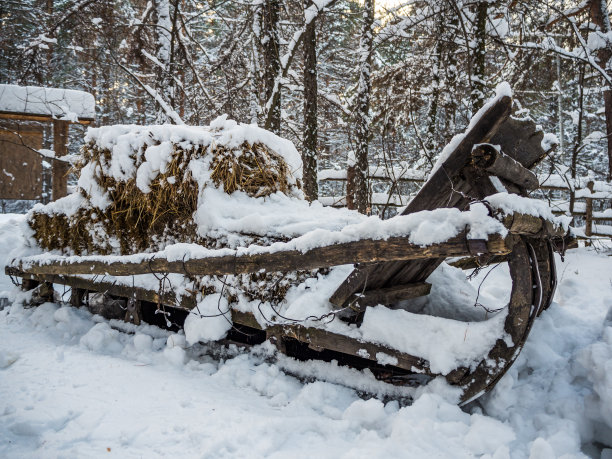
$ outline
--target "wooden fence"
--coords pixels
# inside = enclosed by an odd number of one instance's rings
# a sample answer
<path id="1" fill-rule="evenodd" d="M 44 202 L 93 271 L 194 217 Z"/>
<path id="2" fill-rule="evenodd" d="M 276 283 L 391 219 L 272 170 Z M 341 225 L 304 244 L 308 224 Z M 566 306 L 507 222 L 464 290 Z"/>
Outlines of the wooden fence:
<path id="1" fill-rule="evenodd" d="M 541 185 L 539 189 L 533 192 L 531 196 L 547 201 L 556 215 L 572 215 L 574 226 L 579 235 L 612 238 L 612 183 L 586 177 L 572 178 L 554 174 L 538 176 Z M 421 171 L 399 166 L 392 167 L 374 166 L 369 169 L 369 193 L 372 212 L 386 219 L 396 214 L 413 198 L 427 178 L 427 174 Z M 346 189 L 347 175 L 346 170 L 325 169 L 320 171 L 318 175 L 320 195 L 319 200 L 323 205 L 342 207 L 346 206 Z"/>

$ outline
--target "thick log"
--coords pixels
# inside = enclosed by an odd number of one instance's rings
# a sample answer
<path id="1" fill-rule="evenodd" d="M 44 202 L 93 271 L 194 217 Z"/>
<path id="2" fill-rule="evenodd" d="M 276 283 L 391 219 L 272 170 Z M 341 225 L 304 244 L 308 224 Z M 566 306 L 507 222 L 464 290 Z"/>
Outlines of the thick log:
<path id="1" fill-rule="evenodd" d="M 366 307 L 378 305 L 390 305 L 399 301 L 415 298 L 428 295 L 431 289 L 431 284 L 424 282 L 418 283 L 398 285 L 386 288 L 366 291 L 352 295 L 348 303 L 351 309 L 359 312 L 364 311 Z"/>
<path id="2" fill-rule="evenodd" d="M 491 144 L 480 144 L 474 146 L 471 163 L 476 167 L 486 172 L 491 175 L 496 176 L 507 181 L 515 184 L 527 190 L 532 190 L 537 189 L 539 185 L 539 181 L 536 175 L 509 156 L 498 150 Z"/>
<path id="3" fill-rule="evenodd" d="M 568 233 L 560 226 L 556 226 L 551 222 L 538 217 L 526 214 L 515 213 L 510 215 L 505 216 L 503 220 L 504 225 L 508 228 L 510 233 L 515 234 L 542 237 L 550 238 L 551 237 L 563 237 Z"/>
<path id="4" fill-rule="evenodd" d="M 125 276 L 152 273 L 181 273 L 189 275 L 226 275 L 258 272 L 262 270 L 273 272 L 285 272 L 314 269 L 345 264 L 461 256 L 472 255 L 476 252 L 498 254 L 508 253 L 511 249 L 500 235 L 493 234 L 487 241 L 466 240 L 466 233 L 463 232 L 445 242 L 424 247 L 409 243 L 407 237 L 391 237 L 386 240 L 364 240 L 319 247 L 303 252 L 297 250 L 270 252 L 252 255 L 234 255 L 214 256 L 177 261 L 151 257 L 140 261 L 133 261 L 128 257 L 113 257 L 107 264 L 102 257 L 84 257 L 72 262 L 61 259 L 41 262 L 31 261 L 17 263 L 21 271 L 34 274 L 106 274 L 116 276 Z"/>
<path id="5" fill-rule="evenodd" d="M 542 147 L 542 141 L 544 137 L 544 132 L 536 126 L 534 122 L 530 120 L 515 119 L 510 116 L 499 128 L 496 133 L 488 143 L 495 145 L 500 145 L 503 152 L 517 161 L 527 168 L 530 169 L 546 157 L 557 145 L 551 145 L 551 150 L 544 150 Z"/>

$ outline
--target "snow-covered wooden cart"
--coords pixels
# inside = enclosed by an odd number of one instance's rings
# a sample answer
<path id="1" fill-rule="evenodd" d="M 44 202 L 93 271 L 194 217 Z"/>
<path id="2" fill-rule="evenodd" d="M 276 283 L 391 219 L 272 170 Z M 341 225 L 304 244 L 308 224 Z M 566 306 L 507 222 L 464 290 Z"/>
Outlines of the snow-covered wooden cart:
<path id="1" fill-rule="evenodd" d="M 526 197 L 539 183 L 530 169 L 548 153 L 533 123 L 510 118 L 511 97 L 503 91 L 476 116 L 465 133 L 452 139 L 427 182 L 401 215 L 385 221 L 365 217 L 352 221 L 349 211 L 317 207 L 319 221 L 298 234 L 287 231 L 287 236 L 273 241 L 215 247 L 174 244 L 152 253 L 71 255 L 45 254 L 19 258 L 6 268 L 6 273 L 23 279 L 24 289 L 35 289 L 40 301 L 52 298 L 54 284 L 72 287 L 71 303 L 78 307 L 91 300 L 93 292 L 104 292 L 105 299 L 96 311 L 137 322 L 144 321 L 183 327 L 195 337 L 223 338 L 254 345 L 270 339 L 281 351 L 299 358 L 335 359 L 358 368 L 368 368 L 380 378 L 395 384 L 416 384 L 441 375 L 462 389 L 464 403 L 491 389 L 517 357 L 536 319 L 551 303 L 556 283 L 554 251 L 564 251 L 569 242 L 567 222 L 553 216 L 545 204 Z M 436 336 L 427 336 L 431 319 L 410 311 L 410 300 L 428 295 L 433 287 L 427 281 L 445 260 L 463 270 L 507 262 L 511 284 L 509 301 L 495 314 L 488 314 L 491 323 L 472 323 L 469 338 L 466 326 L 444 318 Z M 274 295 L 253 296 L 233 289 L 230 280 L 245 276 Z M 199 328 L 220 318 L 230 324 L 218 333 L 214 330 L 198 334 Z M 334 215 L 346 226 L 317 228 Z M 431 348 L 437 347 L 447 353 L 457 352 L 457 358 L 439 359 Z M 271 211 L 281 221 L 283 206 Z M 205 287 L 193 281 L 197 278 L 210 281 Z M 265 205 L 281 205 L 272 196 Z M 310 212 L 313 207 L 306 204 L 298 212 Z M 435 280 L 444 288 L 444 277 Z M 181 289 L 166 288 L 172 283 Z"/>

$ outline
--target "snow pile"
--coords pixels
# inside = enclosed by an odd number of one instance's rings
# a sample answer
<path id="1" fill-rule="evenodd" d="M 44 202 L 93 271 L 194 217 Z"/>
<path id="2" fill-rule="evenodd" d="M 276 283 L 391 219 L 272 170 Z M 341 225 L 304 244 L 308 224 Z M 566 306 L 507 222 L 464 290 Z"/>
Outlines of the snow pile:
<path id="1" fill-rule="evenodd" d="M 95 119 L 95 101 L 93 95 L 83 91 L 55 88 L 9 85 L 11 84 L 0 84 L 0 111 L 4 112 L 19 113 L 34 115 L 48 115 L 54 118 L 76 122 L 80 119 Z"/>
<path id="2" fill-rule="evenodd" d="M 220 294 L 216 294 L 208 295 L 198 301 L 194 313 L 188 315 L 184 324 L 184 330 L 187 344 L 192 345 L 199 342 L 204 342 L 215 341 L 224 338 L 233 325 L 227 316 L 229 312 L 229 307 L 227 299 Z"/>
<path id="3" fill-rule="evenodd" d="M 94 457 L 112 454 L 121 456 L 242 457 L 424 457 L 567 458 L 610 457 L 612 443 L 609 428 L 609 363 L 612 356 L 609 322 L 604 322 L 609 304 L 610 266 L 610 257 L 583 248 L 567 252 L 567 269 L 559 273 L 559 289 L 553 304 L 536 322 L 523 352 L 492 393 L 463 410 L 456 405 L 457 391 L 437 379 L 422 388 L 401 388 L 375 380 L 370 373 L 323 362 L 301 362 L 272 352 L 267 344 L 239 354 L 234 347 L 189 346 L 185 336 L 145 325 L 135 326 L 93 316 L 86 311 L 47 303 L 35 309 L 24 309 L 16 303 L 0 312 L 0 361 L 7 363 L 0 371 L 0 457 Z M 496 268 L 483 286 L 483 294 L 497 295 L 497 285 L 506 274 Z"/>
<path id="4" fill-rule="evenodd" d="M 579 364 L 584 368 L 584 373 L 593 386 L 593 393 L 587 397 L 586 402 L 587 414 L 594 424 L 595 437 L 598 441 L 603 442 L 612 437 L 612 319 L 612 309 L 611 307 L 608 320 L 602 334 L 601 341 L 594 343 L 584 350 L 579 360 Z"/>
<path id="5" fill-rule="evenodd" d="M 361 329 L 363 339 L 370 342 L 383 342 L 392 348 L 401 350 L 406 353 L 424 358 L 429 361 L 430 367 L 433 372 L 445 375 L 459 366 L 475 367 L 479 360 L 488 353 L 497 340 L 505 336 L 504 327 L 506 312 L 498 314 L 488 321 L 478 322 L 465 322 L 426 315 L 416 314 L 401 310 L 393 310 L 383 306 L 367 308 Z"/>

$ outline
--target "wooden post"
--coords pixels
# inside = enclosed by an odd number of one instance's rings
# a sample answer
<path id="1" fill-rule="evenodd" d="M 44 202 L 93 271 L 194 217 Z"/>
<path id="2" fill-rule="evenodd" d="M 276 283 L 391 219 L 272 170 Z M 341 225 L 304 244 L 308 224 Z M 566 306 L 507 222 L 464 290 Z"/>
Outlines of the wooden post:
<path id="1" fill-rule="evenodd" d="M 589 197 L 584 200 L 586 201 L 585 218 L 585 235 L 588 237 L 592 236 L 593 214 L 593 199 Z M 593 193 L 594 183 L 592 180 L 587 183 L 587 187 L 591 193 Z M 585 245 L 590 247 L 591 243 L 587 240 Z"/>
<path id="2" fill-rule="evenodd" d="M 352 210 L 356 209 L 354 197 L 355 195 L 355 181 L 356 167 L 354 164 L 347 167 L 346 195 L 346 208 Z"/>
<path id="3" fill-rule="evenodd" d="M 83 305 L 83 301 L 86 294 L 87 294 L 87 290 L 82 289 L 78 288 L 72 288 L 70 300 L 70 304 L 75 307 L 79 307 Z"/>
<path id="4" fill-rule="evenodd" d="M 52 199 L 56 200 L 67 195 L 67 177 L 70 166 L 67 162 L 56 160 L 52 160 Z M 53 144 L 56 158 L 57 158 L 67 155 L 68 136 L 69 122 L 61 120 L 53 120 Z"/>

